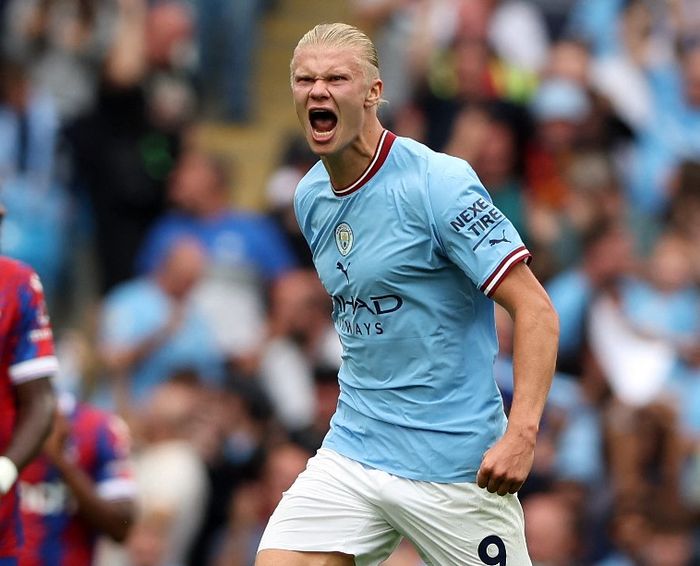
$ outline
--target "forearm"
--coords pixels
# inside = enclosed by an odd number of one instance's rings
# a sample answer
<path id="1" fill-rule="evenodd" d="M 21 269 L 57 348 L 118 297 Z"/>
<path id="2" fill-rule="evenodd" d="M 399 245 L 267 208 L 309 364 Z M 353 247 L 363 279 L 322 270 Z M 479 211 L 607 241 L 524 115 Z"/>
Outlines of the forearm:
<path id="1" fill-rule="evenodd" d="M 50 430 L 55 406 L 55 396 L 49 378 L 40 378 L 17 386 L 18 407 L 17 420 L 11 441 L 3 455 L 10 459 L 20 471 L 37 455 Z"/>
<path id="2" fill-rule="evenodd" d="M 63 481 L 68 486 L 78 505 L 78 513 L 91 525 L 97 530 L 118 542 L 125 540 L 133 520 L 133 505 L 131 501 L 125 500 L 112 501 L 103 499 L 98 493 L 92 480 L 86 473 L 72 462 L 62 457 L 52 461 L 61 475 Z"/>
<path id="3" fill-rule="evenodd" d="M 534 440 L 536 435 L 554 374 L 558 341 L 558 320 L 556 314 L 548 301 L 541 300 L 520 308 L 513 314 L 514 326 L 514 336 L 513 351 L 514 383 L 513 398 L 510 411 L 508 429 Z"/>
<path id="4" fill-rule="evenodd" d="M 122 0 L 118 3 L 119 11 L 117 19 L 114 41 L 106 61 L 105 74 L 109 83 L 121 88 L 131 87 L 139 83 L 146 71 L 145 40 L 145 27 L 147 8 L 143 0 Z"/>

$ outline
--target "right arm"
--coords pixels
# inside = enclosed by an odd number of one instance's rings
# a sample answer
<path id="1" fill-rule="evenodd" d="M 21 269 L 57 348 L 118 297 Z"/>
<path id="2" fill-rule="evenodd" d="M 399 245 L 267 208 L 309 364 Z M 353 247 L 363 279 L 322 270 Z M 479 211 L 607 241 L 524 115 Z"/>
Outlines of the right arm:
<path id="1" fill-rule="evenodd" d="M 39 451 L 50 430 L 55 404 L 55 396 L 49 377 L 41 377 L 19 384 L 15 386 L 18 405 L 15 429 L 10 443 L 2 456 L 8 458 L 14 465 L 18 471 L 22 470 L 33 458 Z M 10 485 L 3 491 L 9 491 Z M 0 486 L 0 493 L 2 493 L 2 486 Z"/>
<path id="2" fill-rule="evenodd" d="M 0 459 L 0 495 L 9 491 L 16 481 L 18 472 L 22 470 L 39 451 L 49 432 L 55 407 L 55 396 L 50 378 L 57 370 L 57 361 L 54 355 L 53 339 L 41 284 L 37 275 L 25 266 L 17 269 L 18 284 L 6 290 L 17 295 L 17 307 L 9 338 L 13 346 L 10 356 L 9 374 L 16 396 L 17 416 L 11 439 Z"/>

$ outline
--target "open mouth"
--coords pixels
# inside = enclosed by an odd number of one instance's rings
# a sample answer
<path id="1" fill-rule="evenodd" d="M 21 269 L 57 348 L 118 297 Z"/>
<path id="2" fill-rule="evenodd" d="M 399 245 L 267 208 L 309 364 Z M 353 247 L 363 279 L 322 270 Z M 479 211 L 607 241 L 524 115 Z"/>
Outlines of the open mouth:
<path id="1" fill-rule="evenodd" d="M 322 141 L 330 138 L 334 131 L 338 121 L 337 116 L 332 111 L 323 109 L 314 109 L 309 111 L 309 119 L 314 137 L 318 141 Z"/>

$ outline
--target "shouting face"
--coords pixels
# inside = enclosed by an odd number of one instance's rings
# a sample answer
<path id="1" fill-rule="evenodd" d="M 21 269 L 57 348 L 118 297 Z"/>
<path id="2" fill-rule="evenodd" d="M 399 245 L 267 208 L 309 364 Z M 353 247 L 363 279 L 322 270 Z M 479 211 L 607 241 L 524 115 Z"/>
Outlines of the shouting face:
<path id="1" fill-rule="evenodd" d="M 374 112 L 381 95 L 382 83 L 378 78 L 371 78 L 370 65 L 362 62 L 358 49 L 350 47 L 303 46 L 295 51 L 292 63 L 292 88 L 296 112 L 312 151 L 321 157 L 339 153 L 361 135 L 369 115 Z"/>

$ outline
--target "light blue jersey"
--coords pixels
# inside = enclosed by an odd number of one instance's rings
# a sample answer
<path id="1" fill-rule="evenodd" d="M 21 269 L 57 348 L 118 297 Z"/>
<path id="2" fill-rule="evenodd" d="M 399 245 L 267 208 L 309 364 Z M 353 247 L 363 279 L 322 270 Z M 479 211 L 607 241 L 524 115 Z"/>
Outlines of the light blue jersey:
<path id="1" fill-rule="evenodd" d="M 471 167 L 463 160 L 433 152 L 422 144 L 384 131 L 370 166 L 356 182 L 340 191 L 333 188 L 323 164 L 318 162 L 299 184 L 295 196 L 296 217 L 312 251 L 316 269 L 333 302 L 333 319 L 343 346 L 343 362 L 339 372 L 340 398 L 324 446 L 366 465 L 409 479 L 440 482 L 473 482 L 485 451 L 504 433 L 506 421 L 502 401 L 492 373 L 497 349 L 493 303 L 489 297 L 514 265 L 531 257 L 513 226 L 494 205 Z"/>

